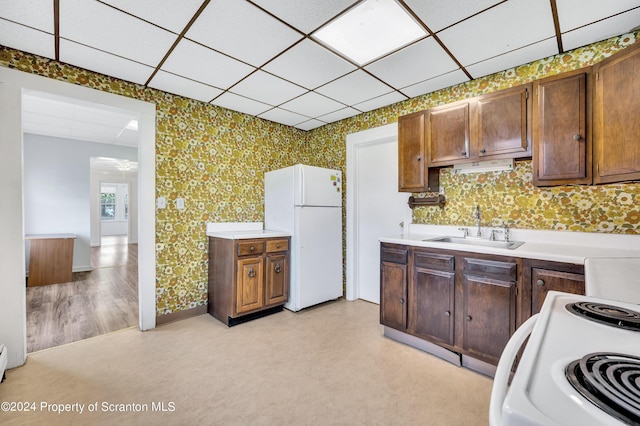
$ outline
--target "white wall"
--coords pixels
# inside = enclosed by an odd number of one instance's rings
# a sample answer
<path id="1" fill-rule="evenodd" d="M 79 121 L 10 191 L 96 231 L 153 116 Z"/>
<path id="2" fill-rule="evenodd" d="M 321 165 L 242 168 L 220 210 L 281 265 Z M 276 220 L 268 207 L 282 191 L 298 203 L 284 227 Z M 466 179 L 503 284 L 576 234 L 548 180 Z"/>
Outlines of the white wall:
<path id="1" fill-rule="evenodd" d="M 133 171 L 129 171 L 123 175 L 123 173 L 97 169 L 91 169 L 91 193 L 90 197 L 92 201 L 90 214 L 91 220 L 91 234 L 90 243 L 92 247 L 99 246 L 101 235 L 117 235 L 128 234 L 128 244 L 137 244 L 138 240 L 138 198 L 137 173 Z M 109 229 L 105 229 L 105 225 L 109 226 L 108 222 L 100 221 L 100 187 L 101 183 L 129 183 L 129 219 L 128 223 L 129 229 L 122 232 L 119 227 L 117 231 Z"/>
<path id="2" fill-rule="evenodd" d="M 91 239 L 90 216 L 90 157 L 110 157 L 137 161 L 137 148 L 81 141 L 30 134 L 24 134 L 24 220 L 25 234 L 45 234 L 68 233 L 75 234 L 73 271 L 84 271 L 91 270 L 91 260 L 90 245 Z"/>

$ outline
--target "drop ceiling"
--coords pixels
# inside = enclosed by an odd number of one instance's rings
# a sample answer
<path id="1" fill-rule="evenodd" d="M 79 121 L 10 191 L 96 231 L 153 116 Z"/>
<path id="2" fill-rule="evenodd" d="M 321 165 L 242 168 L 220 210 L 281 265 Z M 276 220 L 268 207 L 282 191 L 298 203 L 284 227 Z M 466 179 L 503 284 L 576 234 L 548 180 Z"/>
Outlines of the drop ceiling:
<path id="1" fill-rule="evenodd" d="M 322 25 L 362 2 L 351 0 L 227 0 L 222 1 L 120 0 L 0 0 L 0 44 L 136 83 L 306 130 L 476 78 L 628 32 L 640 25 L 640 0 L 464 0 L 397 0 L 427 32 L 424 38 L 361 66 L 314 41 L 313 35 Z"/>

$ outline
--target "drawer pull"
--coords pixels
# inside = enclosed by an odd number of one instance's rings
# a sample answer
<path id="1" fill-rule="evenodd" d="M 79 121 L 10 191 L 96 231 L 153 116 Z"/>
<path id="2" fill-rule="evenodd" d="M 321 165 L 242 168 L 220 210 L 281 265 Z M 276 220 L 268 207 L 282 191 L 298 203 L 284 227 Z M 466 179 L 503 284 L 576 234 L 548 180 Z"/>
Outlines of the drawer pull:
<path id="1" fill-rule="evenodd" d="M 444 315 L 448 317 L 452 314 L 451 313 L 450 311 L 445 311 Z"/>
<path id="2" fill-rule="evenodd" d="M 278 250 L 281 246 L 282 245 L 278 243 L 276 246 L 276 247 Z"/>
<path id="3" fill-rule="evenodd" d="M 470 316 L 466 316 L 466 320 L 469 321 L 473 320 L 472 319 L 472 317 Z"/>
<path id="4" fill-rule="evenodd" d="M 252 278 L 255 277 L 256 274 L 254 269 L 252 268 L 250 268 L 248 272 L 248 277 Z"/>
<path id="5" fill-rule="evenodd" d="M 282 270 L 281 264 L 277 263 L 274 268 L 275 273 L 280 273 Z"/>
<path id="6" fill-rule="evenodd" d="M 462 151 L 461 154 L 461 156 L 466 156 L 467 152 L 466 154 L 466 151 Z"/>
<path id="7" fill-rule="evenodd" d="M 250 251 L 253 252 L 255 251 L 255 247 L 254 246 L 250 246 Z"/>
<path id="8" fill-rule="evenodd" d="M 545 283 L 542 279 L 538 279 L 536 282 L 537 285 L 540 286 L 544 286 L 545 284 Z"/>

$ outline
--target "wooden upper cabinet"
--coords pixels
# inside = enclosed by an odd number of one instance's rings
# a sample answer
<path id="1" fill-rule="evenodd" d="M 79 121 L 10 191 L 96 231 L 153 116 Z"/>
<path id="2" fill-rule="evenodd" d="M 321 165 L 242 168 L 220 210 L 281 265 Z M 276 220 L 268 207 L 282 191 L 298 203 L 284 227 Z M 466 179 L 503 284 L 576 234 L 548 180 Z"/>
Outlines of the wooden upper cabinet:
<path id="1" fill-rule="evenodd" d="M 475 110 L 472 115 L 472 131 L 476 144 L 475 154 L 482 159 L 486 157 L 494 158 L 498 157 L 531 156 L 531 148 L 529 130 L 529 126 L 531 110 L 529 95 L 531 84 L 527 84 L 478 97 L 473 105 Z"/>
<path id="2" fill-rule="evenodd" d="M 589 115 L 590 109 L 591 87 L 590 81 L 591 69 L 587 68 L 535 81 L 533 85 L 533 183 L 537 186 L 545 186 L 575 184 L 588 184 L 592 183 L 591 166 L 591 136 Z"/>
<path id="3" fill-rule="evenodd" d="M 426 112 L 426 127 L 427 149 L 429 155 L 428 162 L 428 166 L 444 166 L 469 159 L 470 153 L 469 103 L 465 101 L 431 109 Z"/>
<path id="4" fill-rule="evenodd" d="M 439 181 L 439 171 L 436 169 L 427 169 L 425 154 L 426 145 L 425 142 L 425 111 L 415 113 L 399 117 L 398 122 L 398 190 L 401 192 L 434 192 L 438 191 Z"/>
<path id="5" fill-rule="evenodd" d="M 595 78 L 594 88 L 593 123 L 594 167 L 593 180 L 596 184 L 640 179 L 640 113 L 640 81 L 637 77 L 640 73 L 640 42 L 635 44 L 595 65 L 593 71 Z"/>

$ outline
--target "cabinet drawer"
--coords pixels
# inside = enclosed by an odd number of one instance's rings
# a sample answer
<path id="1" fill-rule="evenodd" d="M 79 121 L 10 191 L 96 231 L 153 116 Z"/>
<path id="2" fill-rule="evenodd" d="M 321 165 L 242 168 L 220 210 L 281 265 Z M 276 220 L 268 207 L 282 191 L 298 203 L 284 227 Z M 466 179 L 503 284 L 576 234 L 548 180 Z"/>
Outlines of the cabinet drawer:
<path id="1" fill-rule="evenodd" d="M 275 239 L 273 240 L 269 240 L 266 242 L 267 252 L 276 252 L 287 251 L 289 247 L 288 246 L 288 240 L 286 239 Z"/>
<path id="2" fill-rule="evenodd" d="M 417 268 L 423 268 L 444 271 L 454 271 L 455 267 L 454 255 L 438 254 L 429 252 L 425 252 L 418 250 L 414 250 L 414 266 Z"/>
<path id="3" fill-rule="evenodd" d="M 237 247 L 237 255 L 242 256 L 260 254 L 265 251 L 265 245 L 264 241 L 248 241 L 246 242 L 238 242 Z"/>
<path id="4" fill-rule="evenodd" d="M 407 264 L 408 249 L 399 247 L 389 247 L 383 245 L 381 248 L 381 261 L 384 261 L 394 263 L 403 264 Z"/>
<path id="5" fill-rule="evenodd" d="M 464 258 L 464 273 L 468 275 L 477 275 L 497 278 L 509 281 L 517 281 L 517 264 L 514 262 L 508 262 L 482 259 L 472 258 Z"/>

